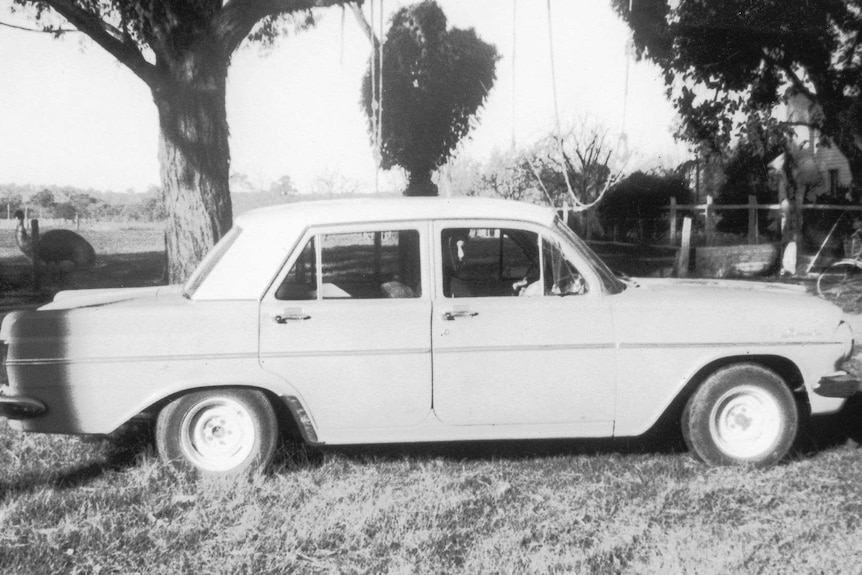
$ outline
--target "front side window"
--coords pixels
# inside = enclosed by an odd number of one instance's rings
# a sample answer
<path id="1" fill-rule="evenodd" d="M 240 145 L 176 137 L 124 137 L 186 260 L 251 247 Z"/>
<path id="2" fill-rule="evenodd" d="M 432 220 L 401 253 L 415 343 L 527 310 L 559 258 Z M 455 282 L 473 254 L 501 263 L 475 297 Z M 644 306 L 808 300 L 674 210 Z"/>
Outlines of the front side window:
<path id="1" fill-rule="evenodd" d="M 316 299 L 342 299 L 415 298 L 421 296 L 420 247 L 418 231 L 413 230 L 381 231 L 323 234 L 312 238 L 304 248 L 276 292 L 276 298 L 287 300 Z"/>
<path id="2" fill-rule="evenodd" d="M 565 258 L 557 244 L 545 240 L 537 233 L 516 229 L 448 228 L 443 230 L 441 235 L 443 291 L 445 297 L 492 297 L 566 295 L 586 293 L 587 287 L 574 265 Z"/>

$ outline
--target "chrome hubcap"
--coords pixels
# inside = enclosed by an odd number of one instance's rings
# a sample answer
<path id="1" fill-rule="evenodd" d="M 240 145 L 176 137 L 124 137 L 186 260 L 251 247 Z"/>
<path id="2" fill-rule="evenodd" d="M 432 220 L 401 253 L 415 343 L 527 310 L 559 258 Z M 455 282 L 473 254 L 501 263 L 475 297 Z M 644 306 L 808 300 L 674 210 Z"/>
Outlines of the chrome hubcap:
<path id="1" fill-rule="evenodd" d="M 241 464 L 252 452 L 255 442 L 255 431 L 251 415 L 244 406 L 233 400 L 225 398 L 213 398 L 199 403 L 187 414 L 182 423 L 181 432 L 181 446 L 184 453 L 193 464 L 202 469 L 209 471 L 227 471 Z"/>
<path id="2" fill-rule="evenodd" d="M 726 392 L 715 405 L 710 416 L 710 431 L 719 448 L 731 457 L 742 459 L 754 459 L 768 452 L 779 439 L 782 422 L 782 416 L 780 408 L 774 397 L 761 389 L 753 386 L 742 386 Z"/>

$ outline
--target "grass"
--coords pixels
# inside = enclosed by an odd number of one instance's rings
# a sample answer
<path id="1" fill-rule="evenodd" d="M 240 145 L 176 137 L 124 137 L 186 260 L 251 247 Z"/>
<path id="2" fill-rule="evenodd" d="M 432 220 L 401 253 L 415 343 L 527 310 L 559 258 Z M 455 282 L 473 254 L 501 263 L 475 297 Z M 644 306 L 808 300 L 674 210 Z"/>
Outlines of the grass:
<path id="1" fill-rule="evenodd" d="M 706 468 L 683 453 L 620 448 L 620 442 L 513 443 L 331 451 L 297 451 L 284 454 L 272 471 L 237 480 L 194 482 L 160 464 L 146 444 L 132 441 L 84 443 L 74 438 L 22 435 L 5 427 L 0 428 L 0 566 L 2 573 L 573 573 L 857 573 L 862 560 L 862 489 L 859 451 L 848 444 L 801 455 L 774 469 Z"/>
<path id="2" fill-rule="evenodd" d="M 22 434 L 0 420 L 0 573 L 8 574 L 481 573 L 859 573 L 862 559 L 862 454 L 856 442 L 862 439 L 862 407 L 807 428 L 793 457 L 773 469 L 709 468 L 696 462 L 669 438 L 625 441 L 503 442 L 313 450 L 286 446 L 269 472 L 229 481 L 195 481 L 160 463 L 146 435 L 131 429 L 109 440 Z M 106 237 L 90 236 L 106 260 L 86 282 L 99 281 L 104 285 L 139 285 L 158 278 L 160 230 L 106 230 Z M 21 256 L 16 253 L 2 259 L 5 271 Z"/>

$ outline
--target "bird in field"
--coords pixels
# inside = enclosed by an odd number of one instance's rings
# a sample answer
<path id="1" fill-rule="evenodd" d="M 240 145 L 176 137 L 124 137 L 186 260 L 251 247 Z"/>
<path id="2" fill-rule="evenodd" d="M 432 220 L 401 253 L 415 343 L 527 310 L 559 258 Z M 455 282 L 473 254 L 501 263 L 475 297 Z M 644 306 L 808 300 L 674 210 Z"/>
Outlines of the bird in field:
<path id="1" fill-rule="evenodd" d="M 38 245 L 38 259 L 49 265 L 54 264 L 62 268 L 70 263 L 77 267 L 93 267 L 96 262 L 95 250 L 89 242 L 78 234 L 70 230 L 62 229 L 53 229 L 40 234 Z M 18 221 L 15 232 L 16 243 L 26 257 L 32 261 L 33 259 L 32 240 L 24 224 L 24 214 L 23 210 L 16 210 L 15 215 Z"/>

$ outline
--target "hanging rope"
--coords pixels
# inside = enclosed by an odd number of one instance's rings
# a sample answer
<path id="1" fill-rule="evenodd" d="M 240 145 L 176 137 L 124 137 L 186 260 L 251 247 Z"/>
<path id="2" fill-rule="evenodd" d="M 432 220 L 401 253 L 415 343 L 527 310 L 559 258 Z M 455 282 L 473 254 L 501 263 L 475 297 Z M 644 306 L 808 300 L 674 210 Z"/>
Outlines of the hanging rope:
<path id="1" fill-rule="evenodd" d="M 382 62 L 383 58 L 384 8 L 383 0 L 380 0 L 379 17 L 375 17 L 377 13 L 374 0 L 368 0 L 370 17 L 366 18 L 362 4 L 353 2 L 349 4 L 363 32 L 371 43 L 370 61 L 371 99 L 371 135 L 375 168 L 375 192 L 379 193 L 379 186 L 380 166 L 382 155 L 382 123 L 383 101 L 383 71 Z M 379 25 L 379 31 L 375 30 Z"/>
<path id="2" fill-rule="evenodd" d="M 511 110 L 511 148 L 513 152 L 516 148 L 516 131 L 515 127 L 516 113 L 516 69 L 517 25 L 517 0 L 513 0 L 512 5 L 512 87 Z"/>
<path id="3" fill-rule="evenodd" d="M 628 154 L 628 139 L 626 131 L 627 125 L 627 111 L 629 90 L 630 74 L 630 70 L 632 58 L 635 49 L 633 39 L 630 38 L 627 42 L 626 53 L 626 60 L 624 84 L 624 94 L 620 134 L 619 141 L 623 146 L 623 154 L 625 158 Z M 628 10 L 630 16 L 633 8 L 633 0 L 629 0 Z"/>
<path id="4" fill-rule="evenodd" d="M 563 144 L 561 134 L 560 120 L 558 103 L 557 86 L 555 68 L 555 55 L 553 37 L 552 17 L 551 8 L 551 0 L 546 0 L 548 22 L 549 55 L 550 59 L 553 101 L 556 127 L 556 140 L 560 149 L 560 153 L 564 155 Z M 568 167 L 564 160 L 563 167 L 563 172 L 564 178 L 568 192 L 575 205 L 582 205 L 582 202 L 576 196 L 572 187 L 568 173 Z"/>
<path id="5" fill-rule="evenodd" d="M 379 21 L 379 31 L 378 35 L 379 41 L 379 69 L 378 78 L 379 82 L 378 91 L 378 100 L 377 139 L 378 153 L 382 155 L 382 129 L 383 107 L 383 48 L 384 26 L 384 0 L 380 0 Z"/>
<path id="6" fill-rule="evenodd" d="M 553 201 L 547 189 L 544 185 L 539 173 L 536 169 L 531 158 L 527 155 L 526 161 L 539 184 L 546 198 L 551 206 L 553 207 Z"/>

